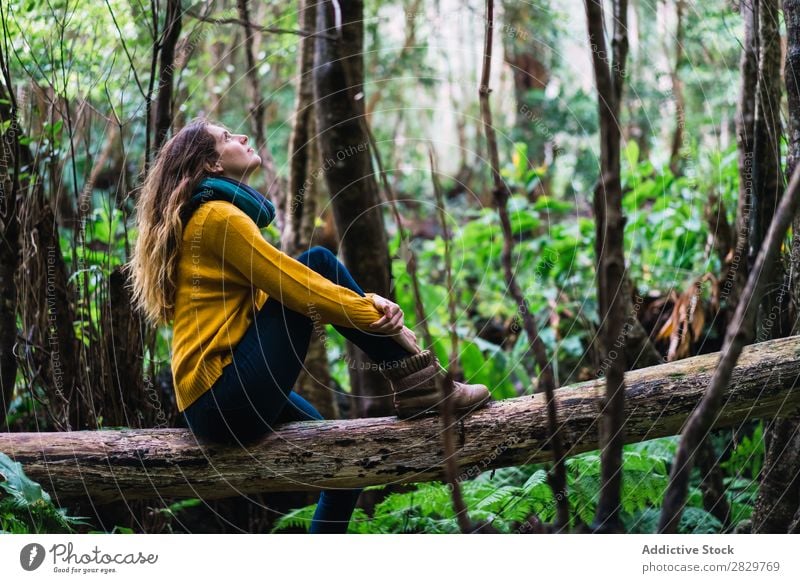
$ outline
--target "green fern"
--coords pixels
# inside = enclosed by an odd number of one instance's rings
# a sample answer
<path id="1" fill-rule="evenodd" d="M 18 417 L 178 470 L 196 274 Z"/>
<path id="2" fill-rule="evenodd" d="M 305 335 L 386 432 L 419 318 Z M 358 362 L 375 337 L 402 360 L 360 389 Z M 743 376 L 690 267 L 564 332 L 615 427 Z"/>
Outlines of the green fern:
<path id="1" fill-rule="evenodd" d="M 310 526 L 317 504 L 314 504 L 293 510 L 277 520 L 271 531 L 273 533 L 289 529 L 294 529 L 298 528 L 308 530 Z"/>
<path id="2" fill-rule="evenodd" d="M 534 513 L 544 522 L 551 522 L 556 516 L 556 503 L 548 483 L 545 463 L 503 468 L 480 474 L 459 484 L 471 519 L 488 521 L 500 532 L 514 532 L 516 527 Z M 669 468 L 678 446 L 679 437 L 668 437 L 625 446 L 623 453 L 623 474 L 621 500 L 621 519 L 627 532 L 652 533 L 656 531 L 661 507 L 669 479 Z M 442 482 L 418 483 L 413 491 L 401 493 L 392 493 L 375 506 L 371 517 L 362 510 L 357 508 L 350 522 L 349 533 L 460 533 L 453 509 L 450 490 Z M 591 525 L 596 512 L 601 482 L 601 460 L 599 452 L 587 452 L 566 460 L 569 503 L 575 527 L 579 521 Z M 721 532 L 722 524 L 703 509 L 702 493 L 696 485 L 690 488 L 686 509 L 679 525 L 680 532 L 693 533 Z M 747 497 L 751 483 L 745 480 L 743 484 L 732 483 L 730 495 L 733 521 L 748 518 L 753 509 Z M 316 505 L 312 505 L 291 512 L 278 521 L 273 531 L 289 528 L 308 528 Z M 749 442 L 743 442 L 742 449 L 758 447 L 756 436 Z M 736 486 L 741 486 L 743 493 L 737 493 Z M 368 488 L 382 489 L 383 485 Z"/>
<path id="3" fill-rule="evenodd" d="M 84 517 L 73 517 L 68 515 L 66 510 L 54 506 L 48 493 L 36 482 L 29 479 L 25 474 L 21 465 L 0 452 L 0 475 L 5 480 L 0 483 L 0 488 L 4 494 L 0 493 L 0 532 L 21 533 L 71 533 L 75 531 L 74 527 L 87 524 Z"/>

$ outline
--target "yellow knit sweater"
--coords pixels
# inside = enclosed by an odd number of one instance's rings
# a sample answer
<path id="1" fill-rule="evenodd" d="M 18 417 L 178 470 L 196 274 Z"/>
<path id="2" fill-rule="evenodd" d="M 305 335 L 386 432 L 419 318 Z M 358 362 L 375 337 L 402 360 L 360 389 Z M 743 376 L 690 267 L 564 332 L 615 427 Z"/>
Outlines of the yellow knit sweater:
<path id="1" fill-rule="evenodd" d="M 368 325 L 381 318 L 381 314 L 374 306 L 371 292 L 362 297 L 354 291 L 336 284 L 268 243 L 252 220 L 233 204 L 223 201 L 209 201 L 200 206 L 185 226 L 178 264 L 172 346 L 172 368 L 178 408 L 182 412 L 214 384 L 232 358 L 233 351 L 246 332 L 256 312 L 271 295 L 291 310 L 307 315 L 319 325 L 330 323 L 369 331 Z"/>

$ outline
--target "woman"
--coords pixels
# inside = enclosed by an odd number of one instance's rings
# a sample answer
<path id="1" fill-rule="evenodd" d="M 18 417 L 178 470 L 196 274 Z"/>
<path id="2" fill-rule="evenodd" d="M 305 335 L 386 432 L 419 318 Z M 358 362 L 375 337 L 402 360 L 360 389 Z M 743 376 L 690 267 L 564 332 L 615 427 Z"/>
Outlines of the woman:
<path id="1" fill-rule="evenodd" d="M 240 444 L 258 439 L 284 421 L 323 419 L 316 409 L 292 389 L 302 367 L 313 328 L 328 323 L 372 358 L 392 387 L 395 407 L 403 419 L 434 412 L 441 399 L 433 382 L 443 371 L 430 350 L 420 351 L 413 332 L 404 325 L 400 306 L 374 293 L 365 293 L 331 252 L 316 246 L 293 259 L 265 241 L 259 231 L 275 217 L 272 203 L 246 183 L 262 162 L 244 135 L 233 135 L 226 127 L 197 119 L 175 134 L 160 150 L 141 189 L 137 203 L 138 236 L 131 262 L 133 300 L 153 325 L 173 323 L 172 366 L 177 404 L 193 433 L 203 440 Z M 361 489 L 322 491 L 310 532 L 345 532 Z M 452 395 L 456 412 L 468 412 L 491 399 L 486 386 L 456 383 Z"/>

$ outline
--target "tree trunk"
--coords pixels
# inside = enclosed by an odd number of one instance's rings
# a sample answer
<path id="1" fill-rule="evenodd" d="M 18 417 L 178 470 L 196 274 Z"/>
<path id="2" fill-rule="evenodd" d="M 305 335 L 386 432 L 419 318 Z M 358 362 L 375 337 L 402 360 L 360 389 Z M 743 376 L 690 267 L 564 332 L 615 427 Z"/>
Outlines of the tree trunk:
<path id="1" fill-rule="evenodd" d="M 789 418 L 776 418 L 765 429 L 766 450 L 758 496 L 755 503 L 752 518 L 752 533 L 786 534 L 800 503 L 800 436 L 797 411 Z"/>
<path id="2" fill-rule="evenodd" d="M 743 21 L 744 35 L 740 64 L 740 90 L 736 116 L 736 124 L 739 177 L 739 191 L 734 238 L 734 248 L 733 255 L 729 260 L 723 292 L 723 299 L 727 296 L 727 311 L 732 315 L 744 289 L 751 266 L 750 261 L 752 254 L 750 250 L 750 226 L 752 210 L 753 182 L 753 136 L 755 113 L 755 92 L 757 81 L 757 56 L 753 6 L 752 2 L 740 2 L 739 6 Z"/>
<path id="3" fill-rule="evenodd" d="M 516 105 L 516 114 L 514 128 L 515 134 L 514 138 L 526 144 L 527 148 L 528 167 L 540 166 L 545 163 L 549 165 L 553 163 L 554 136 L 547 126 L 547 120 L 543 109 L 544 93 L 550 79 L 550 68 L 549 63 L 551 51 L 538 35 L 524 32 L 549 25 L 546 20 L 549 9 L 547 3 L 534 5 L 516 0 L 503 0 L 504 35 L 502 34 L 505 61 L 511 66 L 513 76 Z M 527 194 L 532 202 L 542 195 L 547 194 L 548 175 L 542 177 L 538 186 Z M 522 30 L 522 34 L 515 34 Z M 550 154 L 546 155 L 548 149 Z"/>
<path id="4" fill-rule="evenodd" d="M 161 45 L 159 68 L 159 81 L 156 107 L 155 132 L 155 142 L 154 146 L 156 153 L 166 140 L 172 123 L 173 89 L 175 50 L 181 31 L 182 10 L 180 0 L 167 0 L 167 10 L 165 28 Z"/>
<path id="5" fill-rule="evenodd" d="M 369 141 L 360 120 L 364 115 L 363 70 L 363 2 L 358 0 L 340 6 L 341 30 L 337 29 L 337 15 L 331 2 L 319 3 L 317 7 L 317 31 L 326 35 L 341 35 L 336 42 L 324 36 L 317 37 L 314 58 L 314 94 L 316 105 L 317 133 L 322 154 L 323 168 L 346 266 L 363 289 L 389 298 L 390 282 L 390 260 L 377 183 L 371 167 Z M 348 358 L 350 365 L 352 393 L 358 397 L 355 412 L 361 416 L 389 415 L 393 410 L 390 388 L 386 382 L 368 363 L 366 356 L 357 348 L 348 344 Z"/>
<path id="6" fill-rule="evenodd" d="M 378 484 L 438 480 L 442 478 L 441 420 L 437 415 L 416 421 L 400 421 L 393 417 L 339 421 L 294 422 L 282 425 L 276 432 L 246 447 L 201 444 L 186 430 L 119 430 L 53 433 L 0 433 L 0 450 L 22 464 L 27 474 L 60 500 L 90 496 L 96 504 L 118 499 L 188 496 L 208 499 L 270 491 L 311 490 L 328 487 L 361 487 Z M 494 402 L 457 423 L 457 454 L 464 470 L 461 479 L 492 468 L 549 461 L 547 410 L 543 394 Z M 626 373 L 628 416 L 626 423 L 626 443 L 630 443 L 677 434 L 703 395 L 721 355 L 714 353 Z M 714 428 L 734 426 L 748 419 L 785 413 L 800 406 L 800 393 L 794 381 L 800 373 L 800 336 L 746 346 L 723 393 L 726 404 L 714 421 Z M 598 448 L 596 425 L 602 379 L 564 387 L 555 392 L 561 412 L 563 444 L 570 455 Z"/>
<path id="7" fill-rule="evenodd" d="M 556 500 L 556 515 L 554 526 L 559 529 L 568 529 L 570 524 L 564 449 L 560 434 L 560 427 L 554 393 L 556 386 L 554 367 L 548 356 L 537 325 L 516 279 L 512 263 L 514 237 L 507 206 L 511 194 L 507 182 L 502 181 L 496 132 L 492 120 L 492 111 L 489 97 L 494 23 L 494 0 L 487 0 L 484 46 L 479 93 L 480 110 L 486 136 L 494 187 L 492 192 L 503 232 L 503 244 L 501 259 L 507 287 L 517 306 L 517 313 L 521 315 L 525 332 L 539 370 L 538 386 L 544 391 L 548 413 L 548 431 L 554 466 L 548 473 L 547 479 Z M 453 491 L 454 507 L 462 507 L 466 516 L 466 509 L 461 498 L 460 489 L 456 487 Z M 445 432 L 445 447 L 452 450 L 450 430 Z M 455 479 L 453 469 L 448 471 L 448 484 L 452 484 Z M 449 416 L 442 419 L 446 427 L 450 427 Z M 453 356 L 455 361 L 455 332 L 453 332 Z M 469 527 L 465 520 L 461 531 L 466 532 Z M 442 205 L 441 199 L 437 186 L 437 202 Z M 451 307 L 451 318 L 455 318 L 455 310 Z M 452 452 L 447 450 L 449 459 Z M 441 222 L 445 224 L 444 217 Z"/>
<path id="8" fill-rule="evenodd" d="M 6 431 L 5 422 L 6 414 L 12 401 L 18 366 L 14 350 L 17 340 L 17 289 L 15 277 L 20 261 L 20 250 L 18 208 L 20 152 L 19 138 L 21 130 L 17 119 L 16 104 L 11 93 L 13 89 L 0 82 L 0 120 L 0 126 L 9 121 L 8 129 L 0 135 L 0 157 L 5 163 L 0 166 L 0 343 L 0 421 L 0 431 Z M 0 56 L 4 65 L 6 55 L 0 50 Z"/>
<path id="9" fill-rule="evenodd" d="M 756 110 L 754 123 L 753 166 L 753 227 L 750 233 L 753 264 L 771 223 L 784 189 L 780 149 L 780 143 L 782 136 L 780 114 L 781 95 L 780 78 L 780 44 L 778 0 L 759 0 L 756 4 L 756 21 L 758 25 L 758 74 L 756 94 Z M 789 334 L 788 318 L 785 312 L 787 298 L 782 285 L 785 271 L 781 254 L 772 273 L 760 275 L 773 283 L 766 286 L 764 298 L 755 298 L 759 303 L 759 314 L 757 318 L 757 340 L 785 337 Z"/>
<path id="10" fill-rule="evenodd" d="M 788 533 L 794 516 L 800 506 L 800 431 L 800 417 L 795 415 L 789 418 L 776 418 L 766 425 L 764 434 L 766 449 L 759 490 L 752 517 L 752 533 Z M 789 147 L 786 172 L 789 177 L 794 170 L 800 151 L 800 141 L 797 134 L 800 129 L 800 93 L 795 76 L 800 72 L 798 57 L 800 53 L 800 2 L 788 0 L 784 2 L 784 12 L 787 28 L 787 49 L 785 78 L 788 100 L 789 136 Z M 797 251 L 798 234 L 794 229 L 790 273 L 785 275 L 779 269 L 772 278 L 786 277 L 786 285 L 781 285 L 777 297 L 768 296 L 762 305 L 762 310 L 768 314 L 766 322 L 761 322 L 765 338 L 775 337 L 785 331 L 771 323 L 775 321 L 769 314 L 778 316 L 783 305 L 796 306 L 799 298 L 796 271 L 800 266 L 800 255 Z M 761 28 L 772 34 L 777 34 L 777 6 L 769 2 L 761 2 Z M 767 46 L 781 54 L 777 38 Z M 793 221 L 795 229 L 799 226 L 796 216 Z M 783 296 L 788 291 L 788 303 Z M 770 191 L 765 193 L 769 201 Z M 762 52 L 766 48 L 762 41 Z"/>
<path id="11" fill-rule="evenodd" d="M 611 44 L 613 63 L 609 63 L 605 37 L 602 0 L 585 0 L 588 31 L 597 90 L 600 127 L 600 177 L 595 188 L 593 204 L 596 221 L 596 235 L 595 248 L 598 279 L 598 298 L 600 322 L 600 336 L 601 375 L 605 376 L 606 387 L 601 426 L 603 448 L 602 453 L 602 483 L 595 524 L 595 530 L 606 532 L 618 531 L 622 473 L 621 469 L 625 405 L 624 372 L 626 367 L 625 356 L 626 337 L 622 329 L 630 300 L 617 291 L 624 289 L 625 269 L 623 242 L 624 218 L 622 211 L 622 191 L 620 173 L 620 134 L 619 115 L 628 45 L 627 34 L 627 0 L 613 0 L 613 33 Z"/>
<path id="12" fill-rule="evenodd" d="M 675 6 L 676 10 L 675 60 L 670 73 L 675 111 L 676 123 L 672 140 L 670 159 L 670 169 L 673 175 L 677 176 L 680 171 L 680 152 L 683 142 L 685 119 L 685 102 L 683 94 L 683 87 L 679 72 L 683 59 L 684 28 L 683 21 L 686 5 L 684 0 L 676 0 Z"/>
<path id="13" fill-rule="evenodd" d="M 76 333 L 75 289 L 68 279 L 68 270 L 61 250 L 56 220 L 50 204 L 45 198 L 40 177 L 35 177 L 35 183 L 29 185 L 19 211 L 19 219 L 21 234 L 21 262 L 16 276 L 19 293 L 19 315 L 26 343 L 20 363 L 23 368 L 29 390 L 41 387 L 46 395 L 47 405 L 45 410 L 56 427 L 63 430 L 96 427 L 96 414 L 81 382 L 83 355 Z M 20 151 L 24 163 L 34 169 L 34 162 L 29 150 L 25 148 Z M 91 323 L 82 318 L 82 333 L 93 336 Z"/>
<path id="14" fill-rule="evenodd" d="M 688 491 L 690 474 L 698 448 L 702 445 L 720 413 L 727 405 L 722 399 L 732 377 L 733 370 L 744 349 L 753 341 L 753 324 L 758 306 L 756 298 L 760 297 L 767 282 L 758 276 L 762 273 L 771 273 L 781 251 L 782 242 L 800 205 L 800 171 L 796 169 L 787 190 L 776 211 L 732 320 L 726 330 L 719 362 L 700 403 L 689 419 L 682 433 L 679 447 L 672 465 L 669 484 L 665 495 L 658 528 L 658 533 L 673 533 L 677 531 Z"/>
<path id="15" fill-rule="evenodd" d="M 710 441 L 705 441 L 698 452 L 698 468 L 702 477 L 700 487 L 703 494 L 703 501 L 704 509 L 718 519 L 725 530 L 730 526 L 731 509 L 727 499 L 726 492 L 723 481 L 724 475 L 719 465 L 719 459 Z"/>
<path id="16" fill-rule="evenodd" d="M 643 303 L 634 300 L 633 283 L 630 277 L 626 275 L 625 280 L 625 291 L 624 296 L 627 312 L 628 312 L 623 332 L 625 336 L 625 359 L 627 370 L 633 370 L 659 364 L 664 360 L 652 342 L 649 335 L 639 319 L 639 312 Z"/>
<path id="17" fill-rule="evenodd" d="M 294 123 L 289 145 L 290 172 L 289 179 L 289 189 L 285 198 L 285 219 L 281 235 L 281 247 L 285 253 L 294 256 L 310 248 L 318 209 L 318 182 L 315 178 L 315 171 L 319 166 L 317 141 L 315 128 L 312 79 L 314 46 L 314 37 L 306 36 L 299 40 L 298 77 Z M 315 407 L 325 419 L 336 419 L 340 416 L 328 364 L 325 327 L 316 326 L 310 342 L 303 369 L 298 377 L 295 390 Z M 316 3 L 301 0 L 299 7 L 299 29 L 312 30 L 316 22 Z"/>

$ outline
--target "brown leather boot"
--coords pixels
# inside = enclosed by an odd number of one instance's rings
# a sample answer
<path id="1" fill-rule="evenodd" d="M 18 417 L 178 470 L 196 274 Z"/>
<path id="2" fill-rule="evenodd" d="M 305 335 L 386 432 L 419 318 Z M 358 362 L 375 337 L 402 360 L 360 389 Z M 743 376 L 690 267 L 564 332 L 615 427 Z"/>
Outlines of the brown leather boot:
<path id="1" fill-rule="evenodd" d="M 426 350 L 404 359 L 379 367 L 380 372 L 389 382 L 393 391 L 394 404 L 398 417 L 402 419 L 437 413 L 444 396 L 436 390 L 435 375 L 444 375 L 445 371 L 431 350 Z M 486 386 L 481 384 L 467 384 L 454 381 L 451 397 L 456 415 L 466 413 L 485 405 L 491 398 L 491 394 Z"/>

